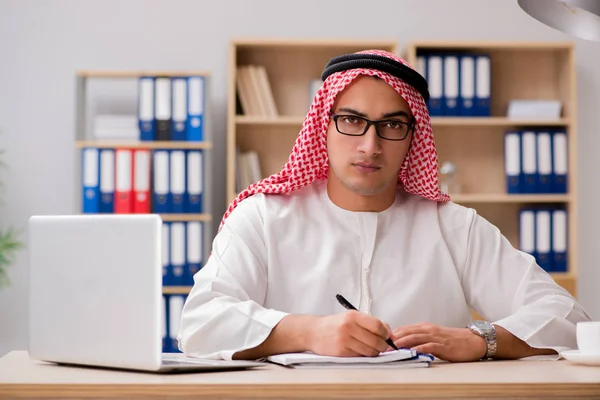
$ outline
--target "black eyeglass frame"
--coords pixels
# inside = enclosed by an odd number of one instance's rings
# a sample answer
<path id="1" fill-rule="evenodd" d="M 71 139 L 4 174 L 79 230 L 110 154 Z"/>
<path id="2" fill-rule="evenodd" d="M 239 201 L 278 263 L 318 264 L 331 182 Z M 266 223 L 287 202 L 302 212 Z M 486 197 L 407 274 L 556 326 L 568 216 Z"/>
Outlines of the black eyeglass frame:
<path id="1" fill-rule="evenodd" d="M 370 120 L 366 118 L 355 115 L 349 114 L 336 114 L 329 112 L 330 116 L 334 121 L 338 133 L 349 136 L 362 136 L 366 134 L 371 125 L 374 125 L 377 136 L 385 140 L 394 141 L 401 141 L 405 140 L 410 132 L 414 132 L 414 128 L 417 121 L 405 122 L 392 119 L 376 120 Z M 408 128 L 403 138 L 399 139 L 392 139 L 382 136 L 379 132 L 379 124 L 384 122 L 392 122 L 401 124 L 407 126 Z M 350 117 L 359 119 L 366 122 L 366 126 L 363 132 L 359 134 L 350 134 L 340 131 L 338 124 L 338 119 L 341 117 Z"/>

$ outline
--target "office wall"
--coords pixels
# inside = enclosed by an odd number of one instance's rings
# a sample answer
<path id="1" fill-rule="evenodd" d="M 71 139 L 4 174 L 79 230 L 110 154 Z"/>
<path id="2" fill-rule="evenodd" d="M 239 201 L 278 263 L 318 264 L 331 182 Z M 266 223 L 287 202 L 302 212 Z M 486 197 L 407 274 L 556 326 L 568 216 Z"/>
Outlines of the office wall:
<path id="1" fill-rule="evenodd" d="M 397 40 L 400 46 L 415 39 L 565 40 L 570 38 L 540 24 L 521 12 L 513 0 L 331 0 L 282 1 L 278 0 L 190 0 L 66 1 L 0 0 L 0 148 L 8 150 L 4 158 L 10 168 L 0 170 L 1 189 L 0 227 L 13 226 L 25 229 L 28 217 L 34 214 L 74 213 L 79 188 L 75 183 L 74 116 L 75 70 L 82 69 L 206 69 L 213 72 L 211 103 L 215 152 L 212 201 L 217 221 L 225 209 L 224 166 L 228 41 L 241 36 L 270 37 L 387 38 Z M 580 299 L 594 317 L 600 319 L 600 297 L 594 282 L 600 282 L 600 266 L 597 260 L 596 227 L 600 225 L 596 202 L 599 197 L 597 155 L 600 143 L 596 114 L 600 106 L 600 76 L 591 74 L 600 61 L 600 44 L 575 40 L 577 44 L 579 107 L 580 232 L 579 237 Z M 27 252 L 22 250 L 10 270 L 12 286 L 0 292 L 0 356 L 13 349 L 25 349 L 27 342 Z"/>

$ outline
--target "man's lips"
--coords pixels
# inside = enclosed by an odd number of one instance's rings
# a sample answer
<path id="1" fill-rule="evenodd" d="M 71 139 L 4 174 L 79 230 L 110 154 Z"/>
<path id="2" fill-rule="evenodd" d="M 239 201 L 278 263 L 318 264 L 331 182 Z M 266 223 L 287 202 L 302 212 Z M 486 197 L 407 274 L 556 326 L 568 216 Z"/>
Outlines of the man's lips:
<path id="1" fill-rule="evenodd" d="M 381 168 L 379 165 L 375 164 L 360 162 L 356 162 L 358 163 L 353 163 L 354 166 L 361 170 L 368 171 L 373 171 L 377 170 Z"/>

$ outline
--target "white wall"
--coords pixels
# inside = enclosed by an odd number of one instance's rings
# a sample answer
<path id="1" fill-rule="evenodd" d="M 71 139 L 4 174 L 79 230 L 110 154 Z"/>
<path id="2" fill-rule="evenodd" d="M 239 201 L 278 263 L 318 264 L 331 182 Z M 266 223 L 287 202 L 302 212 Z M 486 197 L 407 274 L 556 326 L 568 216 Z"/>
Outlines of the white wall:
<path id="1" fill-rule="evenodd" d="M 241 36 L 265 37 L 303 37 L 394 39 L 401 46 L 414 39 L 566 40 L 571 38 L 542 25 L 520 11 L 515 0 L 312 0 L 292 1 L 270 0 L 164 0 L 93 1 L 63 0 L 0 0 L 0 148 L 8 149 L 5 159 L 10 169 L 0 171 L 1 188 L 0 227 L 13 226 L 25 229 L 28 217 L 34 214 L 74 213 L 79 187 L 75 184 L 74 117 L 75 70 L 82 69 L 207 69 L 213 73 L 211 102 L 214 132 L 214 191 L 215 219 L 219 221 L 225 206 L 224 168 L 228 41 Z M 600 44 L 577 41 L 579 120 L 580 223 L 579 238 L 580 299 L 596 319 L 600 319 L 600 296 L 594 283 L 600 279 L 600 268 L 596 263 L 597 250 L 596 227 L 600 225 L 600 215 L 596 210 L 598 166 L 595 162 L 600 140 L 596 130 L 596 115 L 600 106 L 600 75 L 593 76 L 593 71 L 600 62 Z M 27 344 L 27 253 L 23 249 L 10 270 L 12 286 L 0 292 L 0 356 L 13 349 L 25 349 Z"/>

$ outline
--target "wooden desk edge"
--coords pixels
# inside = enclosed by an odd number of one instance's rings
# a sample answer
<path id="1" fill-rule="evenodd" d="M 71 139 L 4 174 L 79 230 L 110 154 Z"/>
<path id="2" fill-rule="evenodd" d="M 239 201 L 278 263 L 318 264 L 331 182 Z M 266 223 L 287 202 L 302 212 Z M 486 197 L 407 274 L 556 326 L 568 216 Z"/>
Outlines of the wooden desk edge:
<path id="1" fill-rule="evenodd" d="M 429 384 L 425 383 L 409 384 L 326 384 L 279 383 L 275 384 L 112 384 L 105 385 L 99 384 L 0 384 L 0 398 L 10 397 L 19 398 L 29 397 L 40 398 L 109 398 L 124 397 L 128 398 L 177 397 L 192 396 L 196 398 L 210 398 L 214 397 L 235 399 L 250 398 L 377 398 L 385 399 L 392 398 L 424 398 L 428 397 L 441 398 L 509 397 L 564 398 L 588 396 L 600 396 L 600 383 L 485 383 Z"/>

